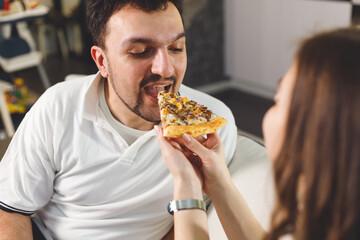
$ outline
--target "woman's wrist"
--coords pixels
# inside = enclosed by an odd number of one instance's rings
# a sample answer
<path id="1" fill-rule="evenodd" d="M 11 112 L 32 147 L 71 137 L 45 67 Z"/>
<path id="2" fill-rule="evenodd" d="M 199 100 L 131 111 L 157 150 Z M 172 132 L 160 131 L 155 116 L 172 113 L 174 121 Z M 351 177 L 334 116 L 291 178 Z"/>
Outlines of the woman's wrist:
<path id="1" fill-rule="evenodd" d="M 222 174 L 222 176 L 221 177 L 217 177 L 216 180 L 212 181 L 206 187 L 207 192 L 206 192 L 210 198 L 212 198 L 219 194 L 218 193 L 223 191 L 227 189 L 232 187 L 233 183 L 232 179 L 230 174 Z"/>
<path id="2" fill-rule="evenodd" d="M 193 199 L 203 200 L 202 189 L 201 183 L 199 179 L 185 178 L 180 178 L 178 179 L 174 179 L 174 197 L 173 195 L 174 200 Z"/>

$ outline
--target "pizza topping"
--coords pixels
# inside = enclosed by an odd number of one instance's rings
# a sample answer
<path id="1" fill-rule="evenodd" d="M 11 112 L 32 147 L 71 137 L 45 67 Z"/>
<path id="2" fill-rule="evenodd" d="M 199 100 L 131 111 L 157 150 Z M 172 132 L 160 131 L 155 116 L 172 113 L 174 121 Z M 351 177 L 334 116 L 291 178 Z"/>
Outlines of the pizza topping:
<path id="1" fill-rule="evenodd" d="M 175 125 L 180 125 L 184 126 L 205 123 L 211 121 L 218 116 L 212 112 L 206 107 L 197 103 L 194 101 L 190 101 L 185 97 L 181 97 L 173 93 L 166 93 L 165 91 L 161 91 L 158 96 L 161 114 L 162 122 L 164 127 L 170 124 Z"/>
<path id="2" fill-rule="evenodd" d="M 186 133 L 192 135 L 193 137 L 216 132 L 220 128 L 226 125 L 227 121 L 223 118 L 216 115 L 206 107 L 188 99 L 188 98 L 179 96 L 177 94 L 165 91 L 160 91 L 158 95 L 158 103 L 160 108 L 160 112 L 164 136 L 174 138 L 180 137 Z"/>

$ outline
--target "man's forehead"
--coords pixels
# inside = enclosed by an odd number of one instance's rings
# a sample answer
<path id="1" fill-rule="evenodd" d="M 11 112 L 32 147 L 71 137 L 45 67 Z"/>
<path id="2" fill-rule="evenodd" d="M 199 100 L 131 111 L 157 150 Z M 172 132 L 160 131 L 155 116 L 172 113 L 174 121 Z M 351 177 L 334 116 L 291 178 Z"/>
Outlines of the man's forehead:
<path id="1" fill-rule="evenodd" d="M 109 20 L 108 24 L 108 33 L 114 33 L 119 41 L 123 44 L 139 43 L 172 42 L 184 37 L 185 37 L 183 23 L 180 15 L 175 6 L 169 4 L 165 10 L 161 10 L 150 12 L 145 12 L 141 10 L 130 6 L 126 6 L 116 13 L 113 14 Z"/>
<path id="2" fill-rule="evenodd" d="M 125 22 L 129 24 L 134 23 L 139 23 L 144 24 L 152 22 L 151 20 L 155 21 L 158 20 L 166 19 L 170 21 L 176 22 L 178 24 L 182 26 L 182 18 L 179 12 L 175 6 L 171 3 L 164 9 L 160 8 L 160 9 L 148 12 L 136 7 L 130 6 L 132 5 L 127 5 L 122 8 L 111 16 L 109 20 L 116 19 Z M 163 22 L 158 22 L 161 23 Z"/>

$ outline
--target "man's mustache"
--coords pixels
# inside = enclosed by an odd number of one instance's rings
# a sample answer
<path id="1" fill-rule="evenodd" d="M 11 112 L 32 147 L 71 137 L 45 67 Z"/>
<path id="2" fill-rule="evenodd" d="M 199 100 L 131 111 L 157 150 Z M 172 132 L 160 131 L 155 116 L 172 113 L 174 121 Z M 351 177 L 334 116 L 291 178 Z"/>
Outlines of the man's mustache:
<path id="1" fill-rule="evenodd" d="M 156 74 L 154 74 L 150 75 L 150 76 L 143 79 L 140 84 L 140 89 L 144 87 L 146 85 L 152 82 L 156 82 L 161 80 L 162 78 L 161 76 Z M 171 76 L 167 78 L 163 78 L 166 80 L 169 80 L 173 82 L 174 84 L 177 80 L 175 76 Z"/>

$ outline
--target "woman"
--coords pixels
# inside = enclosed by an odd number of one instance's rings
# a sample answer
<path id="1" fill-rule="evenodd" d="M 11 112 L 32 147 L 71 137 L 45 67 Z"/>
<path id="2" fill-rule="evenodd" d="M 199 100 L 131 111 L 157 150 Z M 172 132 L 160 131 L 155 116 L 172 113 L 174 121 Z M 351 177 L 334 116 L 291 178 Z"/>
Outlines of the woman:
<path id="1" fill-rule="evenodd" d="M 277 199 L 277 203 L 272 216 L 270 231 L 266 233 L 256 220 L 232 181 L 224 160 L 223 147 L 217 134 L 211 134 L 201 143 L 187 135 L 176 142 L 163 138 L 161 129 L 157 128 L 159 143 L 163 153 L 163 157 L 174 178 L 174 200 L 195 199 L 202 199 L 201 193 L 202 188 L 212 200 L 225 231 L 229 239 L 278 239 L 288 234 L 299 240 L 344 239 L 360 239 L 360 82 L 360 28 L 347 28 L 321 33 L 303 41 L 297 53 L 293 64 L 280 83 L 275 99 L 275 105 L 268 110 L 263 121 L 264 139 L 269 158 L 273 161 Z M 175 239 L 197 239 L 208 238 L 206 213 L 196 209 L 175 212 Z M 180 149 L 182 144 L 199 156 L 202 163 L 201 167 L 191 164 Z"/>

